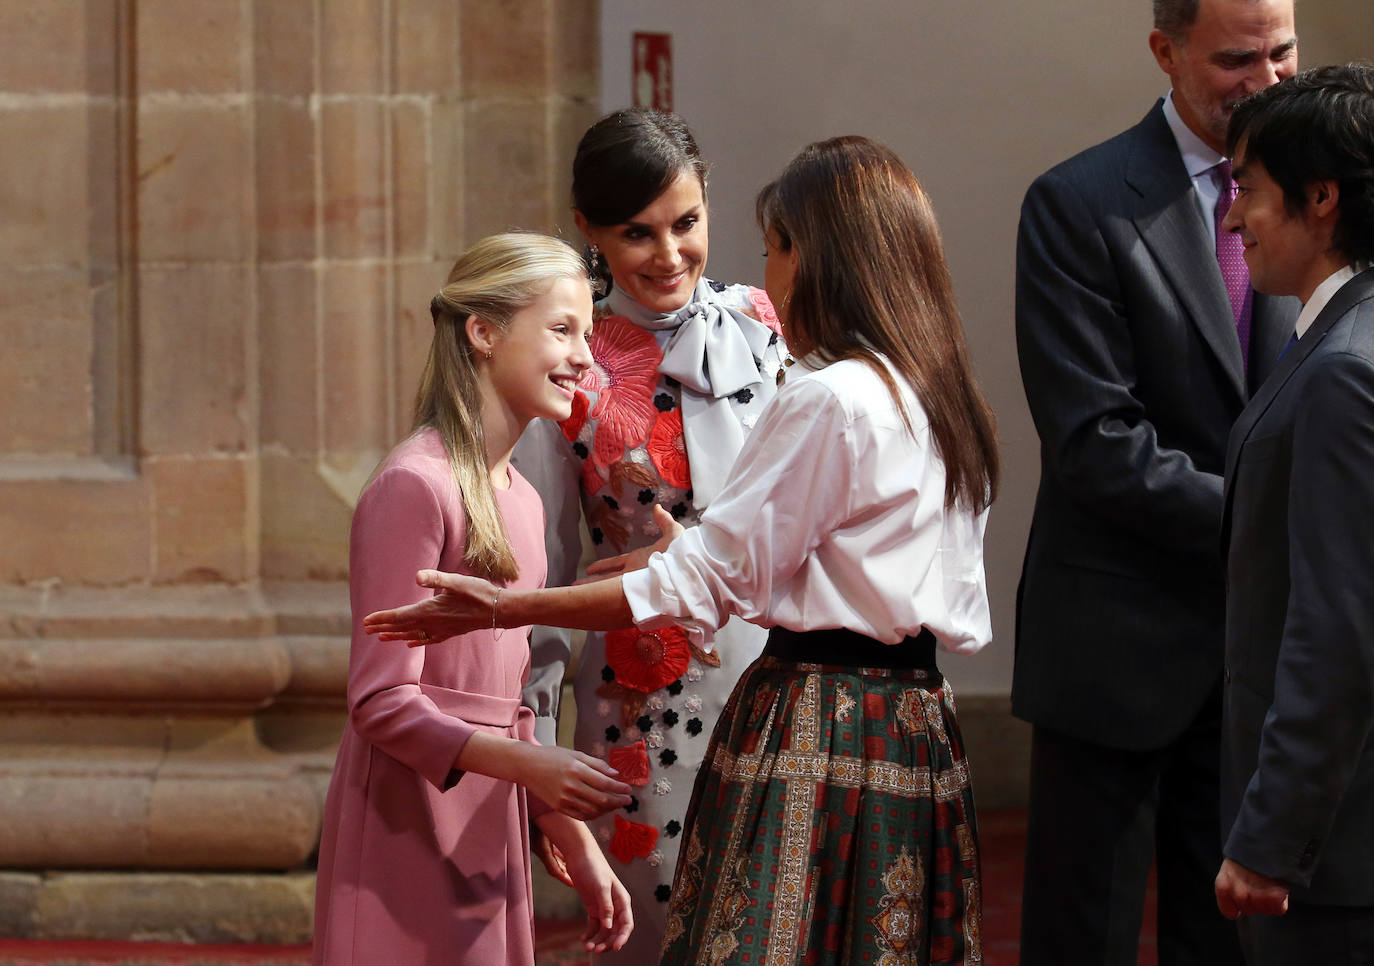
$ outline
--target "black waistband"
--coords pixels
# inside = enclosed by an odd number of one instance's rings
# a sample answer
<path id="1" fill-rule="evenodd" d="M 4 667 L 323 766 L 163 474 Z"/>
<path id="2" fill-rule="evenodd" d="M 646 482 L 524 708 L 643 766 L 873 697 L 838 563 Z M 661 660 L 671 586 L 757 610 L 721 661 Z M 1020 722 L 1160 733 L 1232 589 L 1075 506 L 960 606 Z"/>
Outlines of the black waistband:
<path id="1" fill-rule="evenodd" d="M 935 635 L 926 627 L 915 637 L 908 636 L 896 644 L 890 645 L 845 628 L 800 632 L 778 626 L 771 629 L 763 655 L 797 662 L 893 669 L 911 669 L 937 672 Z"/>

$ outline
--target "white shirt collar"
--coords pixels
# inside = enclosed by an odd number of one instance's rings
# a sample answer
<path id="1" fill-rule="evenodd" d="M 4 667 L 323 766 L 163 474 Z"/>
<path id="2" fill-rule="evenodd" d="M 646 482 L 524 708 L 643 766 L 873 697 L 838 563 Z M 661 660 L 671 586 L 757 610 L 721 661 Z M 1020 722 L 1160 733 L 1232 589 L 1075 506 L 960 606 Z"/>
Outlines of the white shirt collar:
<path id="1" fill-rule="evenodd" d="M 1179 114 L 1173 102 L 1171 90 L 1164 100 L 1163 109 L 1165 118 L 1174 136 L 1186 169 L 1190 178 L 1196 178 L 1226 159 L 1209 146 L 1188 127 Z"/>
<path id="2" fill-rule="evenodd" d="M 1344 285 L 1368 266 L 1353 264 L 1338 269 L 1317 286 L 1301 310 L 1295 325 L 1295 332 L 1298 338 L 1302 337 L 1331 299 Z"/>

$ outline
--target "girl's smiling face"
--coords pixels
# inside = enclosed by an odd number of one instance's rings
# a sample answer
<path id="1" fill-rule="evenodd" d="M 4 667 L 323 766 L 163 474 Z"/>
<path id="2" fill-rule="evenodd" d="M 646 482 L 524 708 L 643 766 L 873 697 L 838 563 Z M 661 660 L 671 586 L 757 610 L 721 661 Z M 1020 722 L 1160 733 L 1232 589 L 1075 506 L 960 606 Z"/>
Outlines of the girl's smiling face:
<path id="1" fill-rule="evenodd" d="M 588 343 L 592 327 L 592 307 L 589 287 L 583 278 L 562 278 L 529 304 L 515 313 L 504 330 L 490 334 L 492 359 L 483 361 L 493 390 L 503 406 L 522 423 L 539 416 L 559 420 L 570 417 L 576 383 L 593 363 Z"/>

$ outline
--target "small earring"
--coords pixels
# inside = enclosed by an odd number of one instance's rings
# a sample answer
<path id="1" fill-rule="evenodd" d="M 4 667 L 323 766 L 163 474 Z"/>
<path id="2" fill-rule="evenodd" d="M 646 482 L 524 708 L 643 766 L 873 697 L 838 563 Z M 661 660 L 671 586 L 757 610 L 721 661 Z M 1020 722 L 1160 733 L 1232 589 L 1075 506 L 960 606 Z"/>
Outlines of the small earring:
<path id="1" fill-rule="evenodd" d="M 591 286 L 594 293 L 598 298 L 606 294 L 607 288 L 602 264 L 603 258 L 597 244 L 590 244 L 589 249 Z"/>
<path id="2" fill-rule="evenodd" d="M 489 362 L 493 358 L 493 354 L 491 350 L 486 350 L 486 358 Z"/>

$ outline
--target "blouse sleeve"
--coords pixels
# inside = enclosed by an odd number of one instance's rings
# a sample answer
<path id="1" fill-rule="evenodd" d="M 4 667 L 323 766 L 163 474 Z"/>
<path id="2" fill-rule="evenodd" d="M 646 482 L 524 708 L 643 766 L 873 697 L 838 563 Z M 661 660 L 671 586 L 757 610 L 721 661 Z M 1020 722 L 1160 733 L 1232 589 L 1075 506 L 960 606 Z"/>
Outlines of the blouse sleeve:
<path id="1" fill-rule="evenodd" d="M 734 615 L 762 624 L 793 576 L 805 565 L 809 554 L 852 514 L 856 457 L 845 411 L 828 387 L 814 380 L 800 380 L 783 388 L 748 437 L 718 498 L 703 515 L 700 525 L 682 534 L 665 553 L 653 555 L 647 568 L 624 576 L 623 586 L 636 622 L 645 627 L 677 622 L 699 641 Z"/>
<path id="2" fill-rule="evenodd" d="M 512 459 L 513 464 L 539 494 L 545 512 L 545 546 L 548 566 L 545 587 L 559 587 L 574 583 L 582 552 L 580 485 L 579 467 L 556 422 L 548 419 L 536 419 L 531 422 L 517 443 Z M 571 656 L 571 632 L 565 629 L 536 626 L 531 629 L 531 668 L 523 693 L 523 702 L 535 714 L 535 735 L 539 743 L 549 745 L 557 744 L 557 727 L 563 677 Z"/>
<path id="3" fill-rule="evenodd" d="M 416 602 L 431 593 L 415 583 L 416 571 L 438 565 L 446 531 L 439 502 L 425 478 L 402 466 L 385 469 L 363 493 L 354 515 L 350 541 L 350 589 L 354 623 L 347 690 L 350 724 L 361 737 L 413 770 L 442 791 L 454 786 L 461 775 L 453 764 L 476 728 L 466 722 L 441 710 L 419 687 L 427 651 L 400 643 L 382 643 L 362 631 L 361 617 L 374 611 Z"/>

